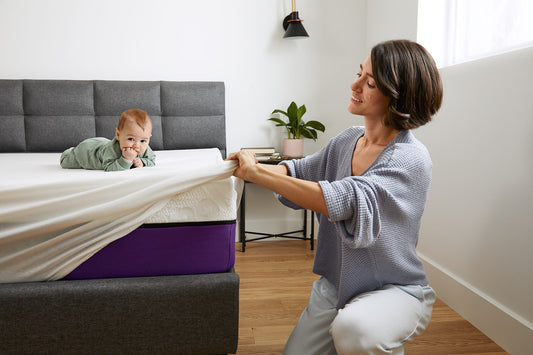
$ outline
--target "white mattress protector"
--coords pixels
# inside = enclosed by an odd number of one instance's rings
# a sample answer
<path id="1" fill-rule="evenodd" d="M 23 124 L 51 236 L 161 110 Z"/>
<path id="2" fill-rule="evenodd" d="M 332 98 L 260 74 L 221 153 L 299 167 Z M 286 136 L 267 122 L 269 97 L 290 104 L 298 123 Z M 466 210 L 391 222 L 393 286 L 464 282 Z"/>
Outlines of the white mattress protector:
<path id="1" fill-rule="evenodd" d="M 0 153 L 0 282 L 40 281 L 61 279 L 99 250 L 111 242 L 129 233 L 143 223 L 179 222 L 235 219 L 237 206 L 242 188 L 242 181 L 231 177 L 237 163 L 233 161 L 223 161 L 218 149 L 198 149 L 200 150 L 156 151 L 156 167 L 107 172 L 97 170 L 63 169 L 59 166 L 60 153 Z"/>
<path id="2" fill-rule="evenodd" d="M 243 185 L 243 181 L 232 176 L 229 178 L 212 180 L 171 196 L 170 200 L 158 211 L 146 219 L 143 223 L 174 223 L 195 222 L 218 221 L 228 221 L 236 219 Z M 156 151 L 157 157 L 157 164 L 172 164 L 176 151 Z"/>

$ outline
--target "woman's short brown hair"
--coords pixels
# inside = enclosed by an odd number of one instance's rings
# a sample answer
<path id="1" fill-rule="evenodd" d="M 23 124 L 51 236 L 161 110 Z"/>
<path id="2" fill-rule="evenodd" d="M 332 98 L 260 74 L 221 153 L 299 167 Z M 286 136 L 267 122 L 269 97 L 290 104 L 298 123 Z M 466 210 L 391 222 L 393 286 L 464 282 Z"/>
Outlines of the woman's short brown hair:
<path id="1" fill-rule="evenodd" d="M 418 43 L 407 40 L 392 40 L 377 44 L 371 51 L 371 60 L 373 75 L 379 90 L 386 96 L 390 98 L 389 114 L 385 119 L 385 124 L 399 130 L 413 129 L 428 123 L 441 106 L 443 93 L 442 83 L 439 72 L 433 59 L 426 49 Z"/>

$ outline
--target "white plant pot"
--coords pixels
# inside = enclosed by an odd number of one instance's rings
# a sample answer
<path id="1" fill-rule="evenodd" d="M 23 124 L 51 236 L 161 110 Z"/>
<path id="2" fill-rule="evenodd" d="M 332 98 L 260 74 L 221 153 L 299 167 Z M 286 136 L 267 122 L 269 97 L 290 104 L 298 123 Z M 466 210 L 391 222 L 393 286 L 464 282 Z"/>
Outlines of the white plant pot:
<path id="1" fill-rule="evenodd" d="M 299 158 L 303 157 L 303 139 L 283 139 L 282 146 L 282 153 L 284 157 L 291 158 Z"/>

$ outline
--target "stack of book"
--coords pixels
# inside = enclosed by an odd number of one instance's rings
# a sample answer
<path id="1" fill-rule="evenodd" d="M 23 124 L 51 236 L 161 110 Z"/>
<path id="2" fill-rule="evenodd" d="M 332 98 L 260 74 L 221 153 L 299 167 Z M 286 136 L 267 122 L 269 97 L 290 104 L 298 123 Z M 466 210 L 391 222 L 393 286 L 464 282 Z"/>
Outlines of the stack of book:
<path id="1" fill-rule="evenodd" d="M 260 147 L 256 148 L 241 148 L 250 151 L 254 153 L 255 153 L 256 157 L 259 162 L 266 161 L 281 161 L 282 159 L 281 155 L 275 151 L 275 148 L 269 147 Z"/>

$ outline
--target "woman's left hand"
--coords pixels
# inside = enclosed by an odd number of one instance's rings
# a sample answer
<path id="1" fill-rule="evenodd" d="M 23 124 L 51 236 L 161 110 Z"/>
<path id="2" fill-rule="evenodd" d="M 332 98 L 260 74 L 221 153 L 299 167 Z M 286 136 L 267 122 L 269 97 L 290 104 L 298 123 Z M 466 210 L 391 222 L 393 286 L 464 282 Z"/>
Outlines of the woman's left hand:
<path id="1" fill-rule="evenodd" d="M 258 163 L 257 159 L 254 153 L 253 153 L 244 149 L 238 152 L 231 153 L 226 160 L 237 160 L 239 164 L 238 168 L 234 171 L 233 175 L 244 180 L 252 181 L 253 172 L 256 168 L 256 164 Z"/>

